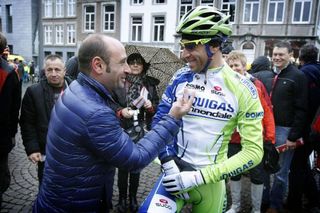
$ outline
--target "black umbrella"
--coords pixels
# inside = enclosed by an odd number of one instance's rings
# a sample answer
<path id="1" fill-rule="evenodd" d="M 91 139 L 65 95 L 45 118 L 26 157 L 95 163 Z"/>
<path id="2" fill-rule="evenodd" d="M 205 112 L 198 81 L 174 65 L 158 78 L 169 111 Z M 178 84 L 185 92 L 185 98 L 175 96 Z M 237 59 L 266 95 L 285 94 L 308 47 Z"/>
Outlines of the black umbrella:
<path id="1" fill-rule="evenodd" d="M 133 53 L 140 53 L 145 60 L 150 66 L 147 72 L 148 75 L 160 80 L 160 84 L 158 86 L 158 91 L 159 95 L 162 95 L 171 78 L 176 71 L 181 68 L 186 64 L 167 48 L 160 48 L 147 46 L 127 45 L 125 46 L 126 50 L 128 56 Z"/>

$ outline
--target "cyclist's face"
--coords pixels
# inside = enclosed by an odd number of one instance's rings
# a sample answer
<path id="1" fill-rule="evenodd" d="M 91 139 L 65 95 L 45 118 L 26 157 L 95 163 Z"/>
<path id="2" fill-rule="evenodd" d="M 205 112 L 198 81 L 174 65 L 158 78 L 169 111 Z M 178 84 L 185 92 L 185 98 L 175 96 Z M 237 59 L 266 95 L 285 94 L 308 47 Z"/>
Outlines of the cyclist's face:
<path id="1" fill-rule="evenodd" d="M 228 65 L 235 71 L 243 75 L 244 74 L 246 70 L 246 66 L 242 64 L 240 60 L 238 59 L 234 59 L 236 60 L 228 60 Z"/>
<path id="2" fill-rule="evenodd" d="M 188 63 L 191 70 L 198 73 L 199 72 L 201 72 L 205 66 L 206 63 L 208 59 L 205 48 L 205 45 L 199 44 L 192 49 L 184 48 L 182 52 L 182 58 L 186 60 Z"/>

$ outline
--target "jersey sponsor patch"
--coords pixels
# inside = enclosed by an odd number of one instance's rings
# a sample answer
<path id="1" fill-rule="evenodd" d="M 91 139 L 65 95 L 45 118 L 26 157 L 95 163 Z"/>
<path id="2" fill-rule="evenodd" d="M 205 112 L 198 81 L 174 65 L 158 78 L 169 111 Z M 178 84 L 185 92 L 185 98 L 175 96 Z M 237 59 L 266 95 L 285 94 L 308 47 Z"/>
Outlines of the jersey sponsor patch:
<path id="1" fill-rule="evenodd" d="M 177 211 L 177 207 L 175 201 L 174 201 L 167 197 L 159 194 L 155 194 L 150 203 L 150 205 L 148 209 L 148 212 L 157 213 L 168 213 L 175 212 Z"/>
<path id="2" fill-rule="evenodd" d="M 245 78 L 240 78 L 240 82 L 247 88 L 252 96 L 252 98 L 256 99 L 258 97 L 256 87 L 254 85 L 249 79 Z"/>
<path id="3" fill-rule="evenodd" d="M 264 114 L 264 112 L 262 111 L 260 112 L 246 112 L 245 116 L 247 120 L 248 119 L 258 119 L 263 118 Z"/>
<path id="4" fill-rule="evenodd" d="M 163 93 L 162 98 L 162 100 L 168 103 L 168 104 L 172 104 L 173 101 L 172 98 L 168 97 L 165 93 Z"/>

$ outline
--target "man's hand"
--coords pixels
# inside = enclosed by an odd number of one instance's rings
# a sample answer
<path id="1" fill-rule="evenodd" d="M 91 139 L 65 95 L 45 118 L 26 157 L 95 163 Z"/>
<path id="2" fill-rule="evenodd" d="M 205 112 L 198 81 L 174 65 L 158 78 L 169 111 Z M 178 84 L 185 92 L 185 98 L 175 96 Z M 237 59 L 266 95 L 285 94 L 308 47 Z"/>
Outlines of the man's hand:
<path id="1" fill-rule="evenodd" d="M 175 102 L 173 104 L 169 112 L 169 114 L 177 119 L 180 119 L 189 112 L 192 106 L 193 101 L 195 96 L 195 91 L 193 91 L 190 93 L 188 89 L 184 89 L 183 97 L 177 98 L 179 99 Z"/>
<path id="2" fill-rule="evenodd" d="M 33 163 L 35 164 L 36 163 L 40 161 L 41 161 L 41 153 L 39 152 L 35 152 L 37 153 L 33 153 L 28 156 L 29 160 Z"/>
<path id="3" fill-rule="evenodd" d="M 123 108 L 121 111 L 122 116 L 125 118 L 132 118 L 133 116 L 133 112 L 130 108 L 126 107 L 127 108 Z"/>
<path id="4" fill-rule="evenodd" d="M 166 190 L 170 193 L 176 194 L 179 192 L 185 192 L 190 190 L 195 187 L 197 187 L 205 183 L 201 173 L 200 171 L 184 171 L 186 172 L 175 173 L 177 174 L 170 175 L 163 177 L 163 178 L 162 182 Z"/>
<path id="5" fill-rule="evenodd" d="M 296 142 L 293 142 L 287 139 L 286 141 L 287 149 L 295 149 L 296 147 Z"/>

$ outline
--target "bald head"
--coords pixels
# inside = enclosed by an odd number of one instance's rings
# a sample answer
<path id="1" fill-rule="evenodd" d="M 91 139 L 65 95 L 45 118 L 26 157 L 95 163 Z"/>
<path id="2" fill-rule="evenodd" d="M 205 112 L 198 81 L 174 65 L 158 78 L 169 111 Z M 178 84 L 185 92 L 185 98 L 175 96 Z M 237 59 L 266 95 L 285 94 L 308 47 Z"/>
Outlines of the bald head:
<path id="1" fill-rule="evenodd" d="M 91 34 L 84 40 L 79 49 L 78 55 L 80 71 L 85 73 L 88 74 L 90 73 L 92 68 L 91 66 L 91 62 L 93 58 L 98 56 L 99 57 L 108 65 L 109 65 L 110 58 L 114 47 L 119 45 L 119 44 L 123 47 L 121 43 L 117 40 L 111 37 L 101 34 Z"/>

